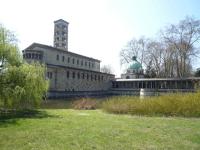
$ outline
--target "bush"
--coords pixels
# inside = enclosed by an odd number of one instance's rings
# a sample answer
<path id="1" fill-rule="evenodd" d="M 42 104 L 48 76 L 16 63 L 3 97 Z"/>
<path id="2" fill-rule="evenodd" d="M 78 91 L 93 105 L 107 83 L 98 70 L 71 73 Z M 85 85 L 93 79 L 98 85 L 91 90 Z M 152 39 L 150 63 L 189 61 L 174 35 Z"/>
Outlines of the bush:
<path id="1" fill-rule="evenodd" d="M 200 92 L 196 93 L 192 93 L 182 94 L 184 93 L 166 95 L 162 96 L 154 97 L 147 97 L 143 99 L 141 99 L 138 97 L 125 96 L 119 97 L 114 97 L 109 99 L 103 103 L 102 107 L 104 111 L 112 113 L 123 114 L 143 115 L 154 116 L 174 116 L 195 117 L 200 117 Z"/>
<path id="2" fill-rule="evenodd" d="M 97 100 L 89 98 L 82 98 L 82 99 L 74 101 L 72 105 L 73 108 L 76 109 L 91 110 L 97 109 L 99 105 L 97 104 L 99 104 Z"/>

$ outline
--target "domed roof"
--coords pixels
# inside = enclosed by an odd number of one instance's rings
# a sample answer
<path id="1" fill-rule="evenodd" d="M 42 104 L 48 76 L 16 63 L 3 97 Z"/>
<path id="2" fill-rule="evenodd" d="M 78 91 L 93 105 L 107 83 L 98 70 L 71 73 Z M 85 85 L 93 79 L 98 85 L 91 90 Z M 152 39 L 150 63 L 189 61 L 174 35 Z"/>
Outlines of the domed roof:
<path id="1" fill-rule="evenodd" d="M 138 70 L 142 69 L 142 65 L 136 60 L 136 56 L 133 56 L 132 61 L 133 59 L 133 63 L 130 65 L 129 69 Z"/>

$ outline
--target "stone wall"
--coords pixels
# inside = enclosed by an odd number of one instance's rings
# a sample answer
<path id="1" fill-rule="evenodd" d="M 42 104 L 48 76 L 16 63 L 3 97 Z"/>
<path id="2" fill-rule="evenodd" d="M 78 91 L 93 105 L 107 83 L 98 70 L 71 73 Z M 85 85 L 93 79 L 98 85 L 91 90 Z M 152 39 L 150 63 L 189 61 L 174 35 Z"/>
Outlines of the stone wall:
<path id="1" fill-rule="evenodd" d="M 35 47 L 31 50 L 39 51 L 43 52 L 43 62 L 50 64 L 59 65 L 70 67 L 78 68 L 81 69 L 85 69 L 95 71 L 100 71 L 100 61 L 80 55 L 74 53 L 63 51 L 65 50 L 60 50 L 55 48 L 55 50 L 53 47 L 48 49 L 43 47 L 37 46 L 39 47 Z"/>
<path id="2" fill-rule="evenodd" d="M 114 78 L 114 75 L 97 72 L 72 68 L 63 67 L 57 66 L 47 65 L 47 75 L 50 81 L 50 90 L 57 91 L 101 91 L 110 89 L 112 85 L 112 83 L 111 83 Z"/>

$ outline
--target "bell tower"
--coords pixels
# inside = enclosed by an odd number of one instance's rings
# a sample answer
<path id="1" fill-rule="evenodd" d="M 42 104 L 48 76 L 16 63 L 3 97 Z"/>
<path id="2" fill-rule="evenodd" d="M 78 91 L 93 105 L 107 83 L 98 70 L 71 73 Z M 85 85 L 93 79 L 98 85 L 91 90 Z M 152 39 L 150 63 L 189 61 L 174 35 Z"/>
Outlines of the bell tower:
<path id="1" fill-rule="evenodd" d="M 62 19 L 60 19 L 55 21 L 54 22 L 54 47 L 62 49 L 66 51 L 68 51 L 68 27 L 69 23 Z"/>

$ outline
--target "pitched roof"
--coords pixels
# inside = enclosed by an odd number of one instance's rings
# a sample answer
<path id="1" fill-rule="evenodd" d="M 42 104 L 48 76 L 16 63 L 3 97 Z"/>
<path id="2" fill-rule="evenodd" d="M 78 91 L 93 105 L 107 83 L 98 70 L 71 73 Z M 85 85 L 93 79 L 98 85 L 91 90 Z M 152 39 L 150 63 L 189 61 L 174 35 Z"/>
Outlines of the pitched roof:
<path id="1" fill-rule="evenodd" d="M 24 50 L 24 51 L 33 49 L 35 47 L 39 47 L 44 48 L 48 50 L 55 50 L 61 52 L 66 53 L 80 57 L 84 57 L 84 58 L 93 60 L 99 62 L 100 62 L 100 60 L 92 58 L 93 57 L 89 57 L 75 53 L 67 51 L 65 51 L 65 50 L 50 46 L 38 43 L 33 43 L 25 49 Z"/>
<path id="2" fill-rule="evenodd" d="M 68 24 L 70 24 L 68 22 L 62 19 L 57 19 L 59 20 L 54 21 L 54 23 L 60 22 L 64 22 Z"/>

